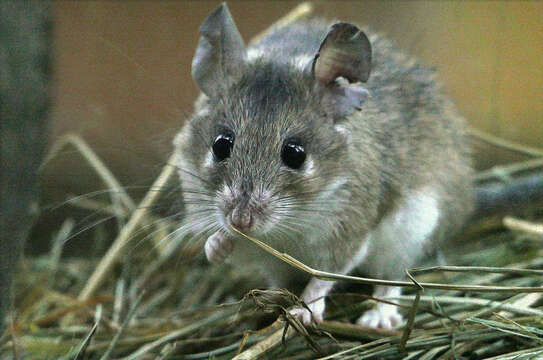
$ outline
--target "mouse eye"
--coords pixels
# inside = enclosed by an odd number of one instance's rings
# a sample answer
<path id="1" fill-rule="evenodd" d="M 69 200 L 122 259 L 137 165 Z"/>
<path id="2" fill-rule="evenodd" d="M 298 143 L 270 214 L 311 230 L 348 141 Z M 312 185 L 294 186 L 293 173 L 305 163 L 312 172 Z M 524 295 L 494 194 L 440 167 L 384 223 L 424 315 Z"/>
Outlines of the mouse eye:
<path id="1" fill-rule="evenodd" d="M 212 148 L 214 156 L 217 161 L 222 161 L 229 157 L 234 142 L 234 138 L 233 134 L 229 133 L 224 133 L 226 134 L 221 134 L 217 136 L 213 144 Z"/>
<path id="2" fill-rule="evenodd" d="M 284 164 L 289 167 L 293 169 L 299 169 L 305 161 L 306 155 L 303 145 L 297 140 L 290 139 L 286 141 L 283 145 L 281 153 L 281 158 Z"/>

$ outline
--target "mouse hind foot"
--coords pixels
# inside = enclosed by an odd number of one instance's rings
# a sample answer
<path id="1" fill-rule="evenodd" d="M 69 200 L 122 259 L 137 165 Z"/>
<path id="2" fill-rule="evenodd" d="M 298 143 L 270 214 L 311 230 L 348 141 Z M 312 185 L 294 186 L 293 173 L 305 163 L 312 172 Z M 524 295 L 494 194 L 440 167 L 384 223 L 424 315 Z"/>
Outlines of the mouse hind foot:
<path id="1" fill-rule="evenodd" d="M 403 323 L 403 316 L 398 312 L 398 308 L 396 305 L 380 302 L 378 302 L 375 309 L 366 311 L 357 321 L 357 324 L 364 326 L 373 328 L 392 329 L 400 327 Z M 395 296 L 399 296 L 401 293 L 401 288 L 397 287 L 381 286 L 376 286 L 374 293 L 375 298 L 382 298 Z"/>

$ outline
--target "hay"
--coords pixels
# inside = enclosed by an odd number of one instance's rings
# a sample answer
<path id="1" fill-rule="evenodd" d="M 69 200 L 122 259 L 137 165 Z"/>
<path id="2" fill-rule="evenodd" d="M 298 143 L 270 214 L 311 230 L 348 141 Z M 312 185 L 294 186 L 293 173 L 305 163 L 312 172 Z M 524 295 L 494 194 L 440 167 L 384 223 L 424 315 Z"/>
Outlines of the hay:
<path id="1" fill-rule="evenodd" d="M 452 249 L 445 249 L 449 263 L 459 266 L 413 269 L 408 272 L 409 281 L 394 283 L 406 287 L 403 295 L 395 298 L 377 299 L 348 288 L 329 294 L 325 321 L 318 326 L 306 328 L 288 313 L 289 307 L 303 305 L 296 296 L 285 290 L 256 290 L 263 282 L 257 275 L 244 273 L 239 267 L 207 265 L 198 246 L 160 247 L 160 241 L 174 225 L 168 220 L 157 219 L 149 210 L 160 194 L 156 189 L 164 187 L 173 177 L 174 167 L 168 165 L 138 207 L 92 150 L 78 136 L 70 135 L 53 147 L 55 152 L 67 144 L 74 145 L 102 177 L 111 194 L 110 204 L 84 197 L 72 198 L 68 204 L 128 221 L 105 256 L 82 258 L 61 257 L 63 243 L 77 234 L 73 221 L 67 218 L 52 243 L 50 253 L 27 259 L 16 281 L 16 310 L 10 329 L 0 338 L 0 359 L 280 359 L 543 359 L 543 309 L 541 276 L 543 272 L 542 225 L 509 217 L 504 220 L 506 228 L 483 233 L 475 231 L 451 244 Z M 354 320 L 378 301 L 397 304 L 408 319 L 407 325 L 398 330 L 371 329 L 352 324 Z M 309 268 L 284 254 L 275 254 L 302 270 L 317 276 L 367 284 L 373 284 L 382 280 L 338 276 Z M 289 21 L 312 10 L 307 4 L 285 17 Z M 479 178 L 487 180 L 501 171 L 483 173 Z M 87 229 L 103 238 L 100 227 Z M 540 150 L 529 149 L 533 155 Z"/>
<path id="2" fill-rule="evenodd" d="M 378 299 L 356 292 L 340 291 L 329 295 L 326 320 L 316 328 L 306 328 L 288 316 L 287 308 L 300 304 L 297 297 L 285 290 L 249 291 L 259 285 L 259 279 L 225 265 L 211 267 L 191 250 L 183 250 L 179 256 L 165 261 L 158 256 L 149 264 L 143 247 L 136 256 L 124 259 L 105 282 L 99 294 L 84 301 L 77 300 L 77 294 L 85 285 L 88 275 L 101 259 L 57 259 L 54 252 L 38 258 L 28 259 L 17 281 L 17 315 L 9 332 L 4 335 L 0 347 L 0 358 L 9 359 L 15 357 L 33 359 L 228 359 L 290 359 L 455 359 L 480 359 L 485 358 L 508 359 L 543 357 L 543 304 L 540 293 L 475 292 L 458 290 L 426 289 L 420 294 L 418 307 L 413 305 L 419 291 L 415 288 L 406 289 L 405 295 L 388 299 Z M 543 255 L 537 243 L 520 234 L 503 232 L 462 245 L 466 252 L 451 258 L 454 263 L 476 265 L 484 268 L 458 268 L 459 273 L 429 272 L 417 275 L 417 281 L 463 285 L 482 285 L 506 287 L 536 287 L 541 285 L 541 276 L 534 270 L 543 268 Z M 409 337 L 405 337 L 405 329 L 390 331 L 364 328 L 350 323 L 377 301 L 396 302 L 406 316 L 413 309 L 412 328 Z M 508 265 L 514 271 L 498 268 L 486 268 L 490 264 Z"/>

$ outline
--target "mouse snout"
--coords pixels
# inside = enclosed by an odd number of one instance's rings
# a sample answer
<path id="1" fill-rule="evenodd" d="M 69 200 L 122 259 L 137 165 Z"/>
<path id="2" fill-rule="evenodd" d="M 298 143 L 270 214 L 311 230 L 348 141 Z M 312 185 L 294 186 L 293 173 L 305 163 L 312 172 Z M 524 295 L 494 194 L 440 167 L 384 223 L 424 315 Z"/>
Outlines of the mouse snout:
<path id="1" fill-rule="evenodd" d="M 251 228 L 253 224 L 253 215 L 248 207 L 242 207 L 238 206 L 234 208 L 230 216 L 231 224 L 235 227 L 240 230 L 246 230 Z"/>
<path id="2" fill-rule="evenodd" d="M 219 208 L 223 214 L 222 223 L 225 225 L 227 232 L 230 225 L 240 230 L 251 232 L 255 230 L 264 231 L 269 227 L 270 219 L 270 211 L 269 204 L 271 200 L 270 195 L 270 191 L 266 190 L 261 190 L 249 192 L 234 186 L 230 187 L 225 186 L 219 197 Z"/>

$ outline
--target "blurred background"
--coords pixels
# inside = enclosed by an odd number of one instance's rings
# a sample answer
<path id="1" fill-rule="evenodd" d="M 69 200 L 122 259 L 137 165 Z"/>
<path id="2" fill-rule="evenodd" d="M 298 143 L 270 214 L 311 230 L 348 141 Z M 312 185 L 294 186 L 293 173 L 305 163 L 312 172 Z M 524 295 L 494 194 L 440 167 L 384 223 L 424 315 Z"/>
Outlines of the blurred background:
<path id="1" fill-rule="evenodd" d="M 203 20 L 221 2 L 217 1 L 166 1 L 94 2 L 54 1 L 52 5 L 54 20 L 54 58 L 55 90 L 51 124 L 50 145 L 64 133 L 74 132 L 82 136 L 124 186 L 137 199 L 145 193 L 136 187 L 150 185 L 169 156 L 173 137 L 190 113 L 198 91 L 190 76 L 190 64 L 199 37 L 198 29 Z M 394 40 L 398 46 L 424 63 L 437 69 L 446 88 L 472 126 L 485 132 L 527 145 L 543 147 L 543 1 L 313 1 L 316 16 L 353 22 L 366 25 Z M 42 204 L 46 207 L 56 205 L 70 197 L 104 188 L 103 184 L 77 152 L 68 147 L 46 166 L 42 178 Z M 228 1 L 229 8 L 246 42 L 297 5 L 298 1 Z M 483 169 L 495 164 L 521 160 L 522 155 L 479 144 L 476 148 L 476 167 Z M 72 209 L 63 207 L 54 211 L 44 211 L 33 231 L 34 239 L 58 228 L 65 217 L 60 213 L 72 214 Z"/>

